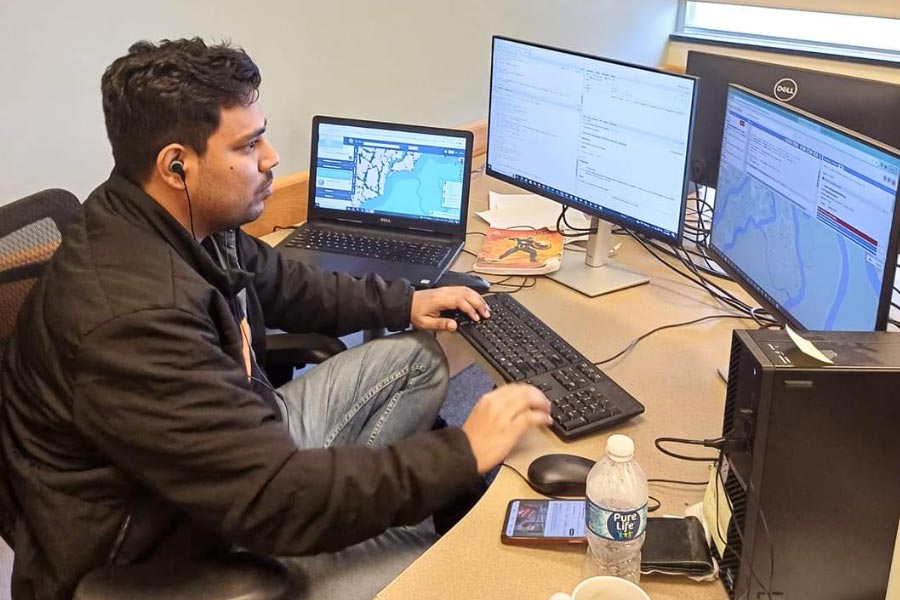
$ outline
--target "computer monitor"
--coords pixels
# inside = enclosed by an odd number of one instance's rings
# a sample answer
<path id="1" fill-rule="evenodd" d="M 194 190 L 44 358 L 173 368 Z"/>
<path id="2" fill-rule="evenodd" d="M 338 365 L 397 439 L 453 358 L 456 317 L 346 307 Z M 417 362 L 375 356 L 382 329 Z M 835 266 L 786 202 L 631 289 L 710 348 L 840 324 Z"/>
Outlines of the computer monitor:
<path id="1" fill-rule="evenodd" d="M 691 154 L 691 179 L 701 185 L 714 186 L 717 180 L 724 122 L 726 95 L 731 82 L 775 98 L 894 147 L 900 147 L 900 86 L 888 83 L 811 70 L 694 51 L 689 51 L 687 61 L 687 72 L 699 78 L 696 121 Z"/>
<path id="2" fill-rule="evenodd" d="M 486 173 L 492 176 L 589 214 L 598 232 L 590 237 L 585 257 L 567 252 L 560 270 L 549 276 L 590 296 L 648 282 L 648 278 L 608 259 L 612 223 L 668 243 L 679 245 L 683 231 L 696 81 L 693 77 L 501 37 L 493 37 Z"/>
<path id="3" fill-rule="evenodd" d="M 716 201 L 713 213 L 710 247 L 715 260 L 776 317 L 794 327 L 808 330 L 869 331 L 885 329 L 897 258 L 898 213 L 897 205 L 900 151 L 746 88 L 732 85 L 729 89 Z"/>

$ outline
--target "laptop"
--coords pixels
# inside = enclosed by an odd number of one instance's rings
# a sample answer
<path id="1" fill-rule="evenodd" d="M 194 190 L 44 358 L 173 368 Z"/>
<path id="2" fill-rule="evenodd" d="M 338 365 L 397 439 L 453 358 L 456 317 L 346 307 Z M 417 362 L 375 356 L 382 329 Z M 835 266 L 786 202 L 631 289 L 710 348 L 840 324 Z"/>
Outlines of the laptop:
<path id="1" fill-rule="evenodd" d="M 404 277 L 417 287 L 428 287 L 434 284 L 458 256 L 465 242 L 467 211 L 474 135 L 467 131 L 321 116 L 313 118 L 308 205 L 308 220 L 276 247 L 287 257 L 332 272 L 344 272 L 358 277 L 375 272 L 388 281 Z"/>

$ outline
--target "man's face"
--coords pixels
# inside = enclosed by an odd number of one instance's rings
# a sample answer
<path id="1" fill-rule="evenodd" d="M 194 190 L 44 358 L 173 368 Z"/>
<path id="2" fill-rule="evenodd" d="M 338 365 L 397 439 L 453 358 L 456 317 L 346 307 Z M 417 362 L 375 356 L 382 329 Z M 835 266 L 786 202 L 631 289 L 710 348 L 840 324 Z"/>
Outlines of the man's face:
<path id="1" fill-rule="evenodd" d="M 206 152 L 199 159 L 199 184 L 194 218 L 201 217 L 205 233 L 209 234 L 236 227 L 255 220 L 262 214 L 264 201 L 271 194 L 272 170 L 279 162 L 279 156 L 263 135 L 267 124 L 258 105 L 258 101 L 250 105 L 222 109 L 219 127 L 208 139 Z"/>

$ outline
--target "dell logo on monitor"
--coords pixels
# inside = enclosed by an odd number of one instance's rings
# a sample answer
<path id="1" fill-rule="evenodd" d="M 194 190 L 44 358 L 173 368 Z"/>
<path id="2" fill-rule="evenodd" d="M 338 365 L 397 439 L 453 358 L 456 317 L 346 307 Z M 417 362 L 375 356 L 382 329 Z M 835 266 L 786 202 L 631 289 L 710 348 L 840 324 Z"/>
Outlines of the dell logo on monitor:
<path id="1" fill-rule="evenodd" d="M 379 221 L 383 223 L 387 223 L 387 224 L 391 223 L 391 219 L 383 217 L 379 217 Z"/>
<path id="2" fill-rule="evenodd" d="M 774 96 L 779 100 L 786 102 L 790 102 L 797 95 L 798 87 L 796 81 L 790 78 L 782 78 L 774 85 Z"/>

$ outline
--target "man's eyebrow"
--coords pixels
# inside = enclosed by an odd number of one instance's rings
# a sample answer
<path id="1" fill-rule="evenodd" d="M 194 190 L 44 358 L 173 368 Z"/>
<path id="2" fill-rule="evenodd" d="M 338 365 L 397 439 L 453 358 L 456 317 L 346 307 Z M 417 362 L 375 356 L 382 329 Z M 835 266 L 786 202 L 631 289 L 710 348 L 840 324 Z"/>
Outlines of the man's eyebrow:
<path id="1" fill-rule="evenodd" d="M 246 135 L 241 137 L 235 144 L 239 145 L 245 144 L 258 137 L 265 133 L 267 126 L 267 119 L 262 127 Z"/>

